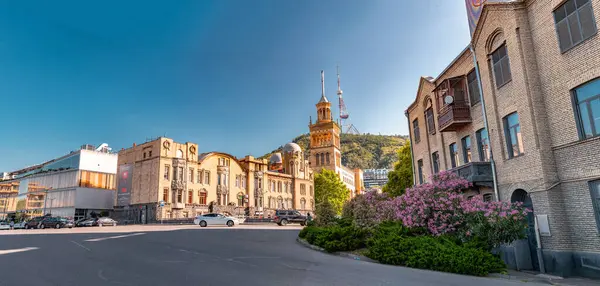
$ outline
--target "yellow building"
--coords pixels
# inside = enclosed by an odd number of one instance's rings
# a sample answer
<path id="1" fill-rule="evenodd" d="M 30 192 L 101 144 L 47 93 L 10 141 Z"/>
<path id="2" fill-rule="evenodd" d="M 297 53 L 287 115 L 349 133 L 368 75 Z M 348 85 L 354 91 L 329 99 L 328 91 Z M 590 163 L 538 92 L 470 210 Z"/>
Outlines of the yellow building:
<path id="1" fill-rule="evenodd" d="M 148 222 L 157 219 L 169 219 L 190 218 L 210 211 L 228 213 L 234 215 L 270 215 L 277 209 L 294 209 L 304 212 L 312 212 L 314 205 L 313 172 L 300 147 L 293 143 L 286 144 L 282 153 L 274 154 L 268 161 L 247 156 L 240 160 L 226 153 L 214 152 L 198 154 L 198 144 L 192 143 L 178 143 L 169 138 L 163 137 L 119 151 L 116 215 L 132 216 L 134 221 Z"/>
<path id="2" fill-rule="evenodd" d="M 325 95 L 324 88 L 324 72 L 321 70 L 321 81 L 322 93 L 319 101 L 316 105 L 317 113 L 317 119 L 314 125 L 311 118 L 309 126 L 310 134 L 310 166 L 317 172 L 326 169 L 335 171 L 350 191 L 350 199 L 363 191 L 363 173 L 361 169 L 351 169 L 342 165 L 342 160 L 340 136 L 341 129 L 337 122 L 333 120 L 331 110 L 331 104 Z"/>

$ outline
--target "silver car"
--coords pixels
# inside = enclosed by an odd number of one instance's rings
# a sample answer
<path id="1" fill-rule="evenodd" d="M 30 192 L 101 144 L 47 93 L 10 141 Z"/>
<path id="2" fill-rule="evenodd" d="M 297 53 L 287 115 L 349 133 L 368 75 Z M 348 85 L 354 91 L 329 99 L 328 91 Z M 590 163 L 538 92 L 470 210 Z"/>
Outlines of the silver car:
<path id="1" fill-rule="evenodd" d="M 234 217 L 225 216 L 221 214 L 213 213 L 208 213 L 210 214 L 206 214 L 198 216 L 194 219 L 194 224 L 198 225 L 202 227 L 205 227 L 209 225 L 225 225 L 229 227 L 231 227 L 239 223 L 238 219 Z"/>

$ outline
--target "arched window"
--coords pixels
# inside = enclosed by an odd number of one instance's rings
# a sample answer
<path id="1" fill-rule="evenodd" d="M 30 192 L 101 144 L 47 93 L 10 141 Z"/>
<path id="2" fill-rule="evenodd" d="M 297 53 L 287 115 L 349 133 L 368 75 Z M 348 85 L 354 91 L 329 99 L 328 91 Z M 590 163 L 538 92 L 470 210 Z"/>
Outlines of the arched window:
<path id="1" fill-rule="evenodd" d="M 183 151 L 180 149 L 179 148 L 176 152 L 176 158 L 182 158 L 183 156 Z"/>
<path id="2" fill-rule="evenodd" d="M 281 209 L 283 209 L 284 208 L 284 204 L 283 199 L 280 195 L 277 199 L 277 207 Z"/>
<path id="3" fill-rule="evenodd" d="M 321 165 L 324 165 L 325 163 L 325 154 L 323 153 L 322 152 L 320 157 L 321 161 Z"/>
<path id="4" fill-rule="evenodd" d="M 238 202 L 238 206 L 244 206 L 244 194 L 243 192 L 239 192 L 237 196 Z"/>
<path id="5" fill-rule="evenodd" d="M 320 164 L 320 155 L 319 154 L 315 154 L 316 160 L 316 165 L 319 166 Z"/>
<path id="6" fill-rule="evenodd" d="M 306 201 L 303 197 L 300 201 L 300 209 L 302 210 L 306 209 Z"/>
<path id="7" fill-rule="evenodd" d="M 206 199 L 207 201 L 207 193 L 205 189 L 201 190 L 203 191 L 199 191 L 199 204 L 201 205 L 205 205 L 207 204 Z"/>
<path id="8" fill-rule="evenodd" d="M 330 152 L 326 153 L 326 163 L 329 164 L 330 164 L 330 153 L 328 153 Z"/>

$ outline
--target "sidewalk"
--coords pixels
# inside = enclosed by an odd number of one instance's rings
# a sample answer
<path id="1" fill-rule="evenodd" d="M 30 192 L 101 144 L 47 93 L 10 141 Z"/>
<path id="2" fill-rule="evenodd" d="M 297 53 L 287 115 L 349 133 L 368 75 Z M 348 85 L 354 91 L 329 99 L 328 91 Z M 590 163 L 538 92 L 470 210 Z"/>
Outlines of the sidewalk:
<path id="1" fill-rule="evenodd" d="M 502 274 L 494 273 L 489 275 L 489 277 L 496 278 L 504 279 L 513 280 L 524 282 L 543 283 L 550 285 L 573 286 L 596 286 L 600 285 L 600 280 L 595 280 L 583 278 L 569 277 L 571 278 L 564 278 L 559 276 L 555 276 L 547 274 L 543 274 L 534 272 L 525 272 L 513 270 L 508 270 L 508 274 Z"/>

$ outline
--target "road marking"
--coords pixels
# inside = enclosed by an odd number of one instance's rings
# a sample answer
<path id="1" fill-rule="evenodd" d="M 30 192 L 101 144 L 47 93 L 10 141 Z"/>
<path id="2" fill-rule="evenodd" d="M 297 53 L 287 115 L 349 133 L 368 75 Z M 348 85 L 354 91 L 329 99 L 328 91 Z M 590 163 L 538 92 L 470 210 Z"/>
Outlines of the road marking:
<path id="1" fill-rule="evenodd" d="M 24 248 L 16 249 L 0 250 L 0 255 L 8 254 L 13 253 L 23 252 L 32 250 L 36 250 L 40 248 L 37 247 L 28 247 Z"/>
<path id="2" fill-rule="evenodd" d="M 115 239 L 128 237 L 142 235 L 146 234 L 144 233 L 132 233 L 134 234 L 123 235 L 108 237 L 97 238 L 85 240 L 87 242 L 96 242 L 111 239 Z"/>
<path id="3" fill-rule="evenodd" d="M 81 244 L 74 241 L 71 241 L 71 242 L 80 247 L 88 251 L 90 251 L 92 250 L 82 245 Z"/>

